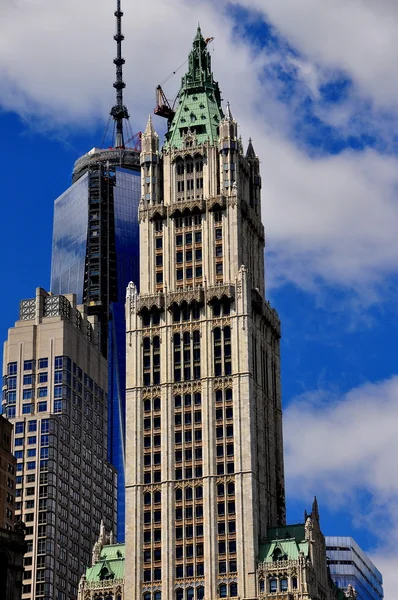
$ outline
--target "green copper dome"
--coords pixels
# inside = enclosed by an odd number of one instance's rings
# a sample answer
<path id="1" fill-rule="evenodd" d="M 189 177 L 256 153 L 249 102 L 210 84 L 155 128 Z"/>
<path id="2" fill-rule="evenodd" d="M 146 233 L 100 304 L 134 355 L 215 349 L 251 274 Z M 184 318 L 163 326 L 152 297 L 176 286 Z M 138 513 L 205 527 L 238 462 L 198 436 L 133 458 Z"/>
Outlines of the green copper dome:
<path id="1" fill-rule="evenodd" d="M 190 131 L 196 135 L 198 145 L 208 141 L 213 145 L 218 139 L 218 126 L 224 115 L 221 106 L 221 96 L 218 83 L 214 81 L 211 69 L 211 58 L 207 48 L 207 43 L 203 37 L 199 26 L 188 60 L 189 64 L 188 71 L 182 79 L 181 88 L 178 95 L 179 103 L 177 110 L 166 136 L 165 148 L 173 147 L 179 149 L 183 147 L 183 136 Z"/>

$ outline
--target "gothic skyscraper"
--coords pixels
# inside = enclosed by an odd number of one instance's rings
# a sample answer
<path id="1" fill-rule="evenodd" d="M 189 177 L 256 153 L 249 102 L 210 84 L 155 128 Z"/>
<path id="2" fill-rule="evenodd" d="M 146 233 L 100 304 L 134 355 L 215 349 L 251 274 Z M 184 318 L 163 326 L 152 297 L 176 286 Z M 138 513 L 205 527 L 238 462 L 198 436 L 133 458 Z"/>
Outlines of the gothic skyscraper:
<path id="1" fill-rule="evenodd" d="M 260 540 L 267 538 L 267 527 L 284 524 L 285 510 L 280 379 L 280 324 L 277 314 L 265 299 L 264 270 L 264 228 L 261 221 L 261 181 L 258 158 L 250 141 L 245 154 L 229 104 L 224 115 L 218 83 L 214 81 L 207 44 L 198 28 L 179 94 L 179 103 L 161 150 L 150 118 L 142 140 L 140 222 L 140 294 L 133 283 L 129 286 L 126 305 L 127 339 L 126 558 L 126 587 L 128 600 L 190 600 L 221 596 L 249 598 L 256 597 L 256 573 Z"/>

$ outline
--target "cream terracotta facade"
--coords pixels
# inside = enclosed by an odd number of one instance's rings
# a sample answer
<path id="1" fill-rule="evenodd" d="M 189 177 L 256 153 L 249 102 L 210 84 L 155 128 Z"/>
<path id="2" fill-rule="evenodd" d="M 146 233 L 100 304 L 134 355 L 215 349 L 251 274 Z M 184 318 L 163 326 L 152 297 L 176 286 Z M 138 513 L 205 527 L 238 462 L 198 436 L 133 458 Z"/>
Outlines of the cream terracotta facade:
<path id="1" fill-rule="evenodd" d="M 115 499 L 116 477 L 113 469 L 107 462 L 107 408 L 106 404 L 107 376 L 107 364 L 98 349 L 96 318 L 87 318 L 85 307 L 77 307 L 75 295 L 53 296 L 38 287 L 35 298 L 20 302 L 20 320 L 10 329 L 4 348 L 3 362 L 5 411 L 14 426 L 13 449 L 17 459 L 16 472 L 16 518 L 23 520 L 26 525 L 27 550 L 24 560 L 25 568 L 22 593 L 23 600 L 68 600 L 76 598 L 80 576 L 90 559 L 92 545 L 97 537 L 102 517 L 109 529 L 115 527 Z"/>
<path id="2" fill-rule="evenodd" d="M 259 541 L 266 537 L 268 526 L 284 523 L 285 516 L 280 379 L 280 325 L 278 317 L 264 297 L 264 228 L 261 221 L 259 161 L 250 143 L 245 155 L 229 105 L 225 116 L 218 104 L 219 90 L 211 75 L 210 58 L 199 30 L 190 57 L 190 81 L 199 76 L 199 95 L 187 85 L 180 93 L 181 103 L 192 101 L 195 119 L 206 121 L 206 101 L 211 98 L 209 131 L 217 131 L 216 137 L 205 139 L 191 127 L 181 127 L 181 144 L 167 143 L 162 152 L 150 118 L 142 140 L 142 198 L 140 208 L 140 295 L 132 283 L 128 289 L 126 306 L 127 336 L 126 554 L 125 600 L 216 598 L 226 584 L 228 597 L 256 598 L 256 576 Z"/>

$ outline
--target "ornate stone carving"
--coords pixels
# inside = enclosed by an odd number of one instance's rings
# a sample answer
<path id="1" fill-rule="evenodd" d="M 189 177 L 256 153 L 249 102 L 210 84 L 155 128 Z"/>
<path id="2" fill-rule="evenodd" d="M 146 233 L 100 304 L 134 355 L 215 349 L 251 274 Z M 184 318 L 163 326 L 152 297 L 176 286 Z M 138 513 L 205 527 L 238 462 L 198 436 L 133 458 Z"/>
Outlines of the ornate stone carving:
<path id="1" fill-rule="evenodd" d="M 187 302 L 189 304 L 193 302 L 203 303 L 204 292 L 202 287 L 185 287 L 180 290 L 172 293 L 168 293 L 167 298 L 167 306 L 169 310 L 174 303 L 178 305 L 183 302 Z"/>
<path id="2" fill-rule="evenodd" d="M 206 297 L 208 305 L 213 299 L 221 300 L 223 296 L 234 299 L 235 293 L 235 289 L 233 285 L 227 284 L 217 284 L 219 285 L 211 286 L 207 287 L 206 292 Z"/>
<path id="3" fill-rule="evenodd" d="M 164 295 L 161 291 L 157 294 L 139 295 L 137 303 L 137 312 L 140 313 L 145 309 L 149 310 L 149 311 L 155 308 L 161 311 L 164 309 L 165 302 Z"/>

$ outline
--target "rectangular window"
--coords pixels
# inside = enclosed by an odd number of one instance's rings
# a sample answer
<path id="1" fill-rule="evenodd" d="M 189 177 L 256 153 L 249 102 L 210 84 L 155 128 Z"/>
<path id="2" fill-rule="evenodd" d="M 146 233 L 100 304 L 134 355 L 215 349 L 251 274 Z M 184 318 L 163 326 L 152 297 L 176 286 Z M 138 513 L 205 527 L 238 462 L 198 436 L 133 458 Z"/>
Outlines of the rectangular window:
<path id="1" fill-rule="evenodd" d="M 33 375 L 29 374 L 30 375 L 24 375 L 23 378 L 23 385 L 32 385 L 33 383 Z"/>
<path id="2" fill-rule="evenodd" d="M 48 388 L 46 387 L 40 387 L 42 388 L 38 388 L 38 398 L 40 398 L 47 397 L 48 393 Z"/>
<path id="3" fill-rule="evenodd" d="M 37 429 L 37 421 L 35 420 L 30 420 L 28 424 L 28 430 L 31 434 L 31 432 L 35 432 Z"/>
<path id="4" fill-rule="evenodd" d="M 38 383 L 47 383 L 48 379 L 48 372 L 43 372 L 38 374 Z"/>
<path id="5" fill-rule="evenodd" d="M 20 434 L 24 433 L 24 422 L 17 422 L 15 426 L 15 434 Z"/>
<path id="6" fill-rule="evenodd" d="M 28 371 L 33 370 L 35 361 L 31 360 L 25 360 L 24 363 L 24 369 L 25 371 L 30 370 Z"/>
<path id="7" fill-rule="evenodd" d="M 28 414 L 32 414 L 32 404 L 24 404 L 22 408 L 22 413 L 26 415 Z"/>
<path id="8" fill-rule="evenodd" d="M 63 356 L 56 356 L 54 362 L 54 368 L 57 369 L 62 369 L 63 367 Z"/>
<path id="9" fill-rule="evenodd" d="M 31 389 L 24 389 L 23 392 L 23 400 L 29 400 L 33 398 L 33 390 Z"/>
<path id="10" fill-rule="evenodd" d="M 16 390 L 17 385 L 17 381 L 16 377 L 8 377 L 7 382 L 7 386 L 8 390 Z"/>
<path id="11" fill-rule="evenodd" d="M 16 375 L 17 373 L 17 362 L 12 362 L 7 364 L 7 374 L 10 375 Z"/>
<path id="12" fill-rule="evenodd" d="M 39 412 L 47 412 L 47 402 L 45 401 L 41 401 L 37 403 L 38 411 Z"/>
<path id="13" fill-rule="evenodd" d="M 38 367 L 39 369 L 43 369 L 48 368 L 48 358 L 40 358 L 38 362 Z"/>

